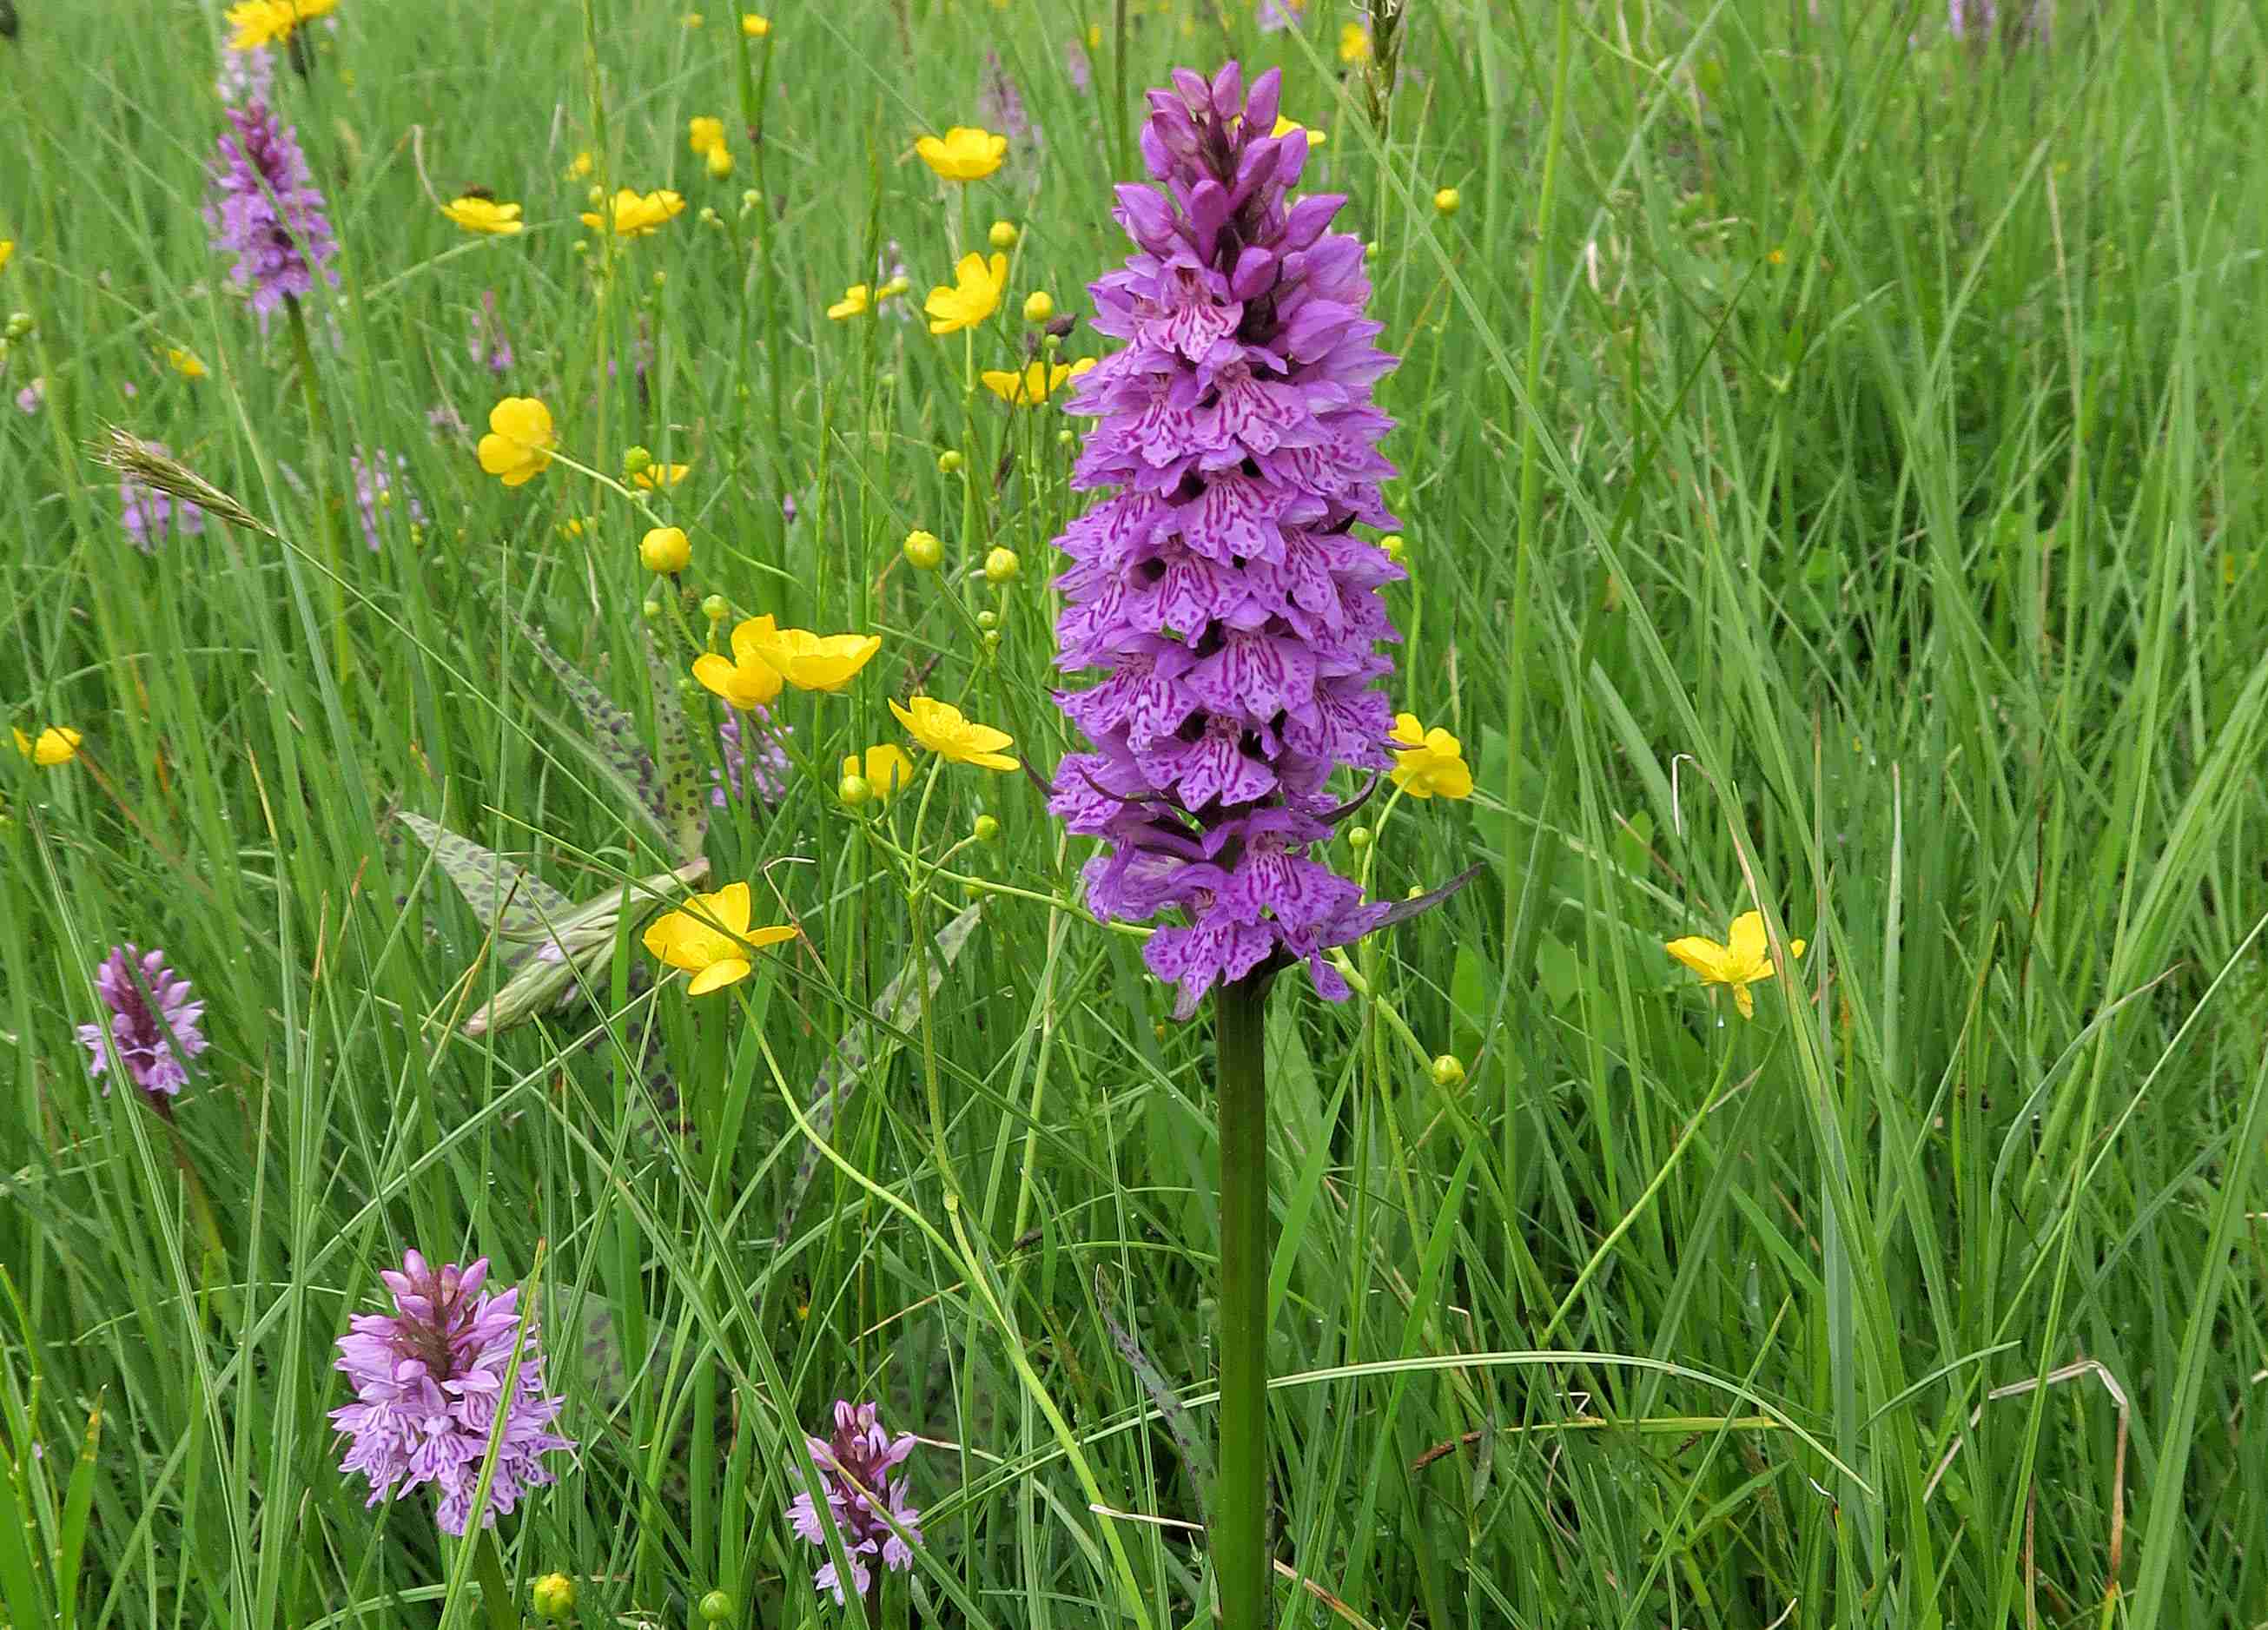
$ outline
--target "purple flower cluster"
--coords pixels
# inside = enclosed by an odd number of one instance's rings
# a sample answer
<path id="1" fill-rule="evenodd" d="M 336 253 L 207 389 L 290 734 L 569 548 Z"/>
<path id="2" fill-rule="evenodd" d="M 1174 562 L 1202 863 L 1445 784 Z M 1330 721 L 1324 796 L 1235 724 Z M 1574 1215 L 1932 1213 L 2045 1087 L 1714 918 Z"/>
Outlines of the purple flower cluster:
<path id="1" fill-rule="evenodd" d="M 210 1045 L 200 1026 L 206 1003 L 193 998 L 191 985 L 171 969 L 161 949 L 143 953 L 131 943 L 114 947 L 96 972 L 97 992 L 111 1014 L 107 1024 L 83 1024 L 77 1028 L 77 1039 L 89 1049 L 89 1077 L 99 1078 L 107 1075 L 113 1049 L 136 1085 L 151 1094 L 176 1095 L 189 1079 L 182 1061 L 202 1054 Z"/>
<path id="2" fill-rule="evenodd" d="M 997 51 L 988 51 L 979 100 L 980 114 L 986 126 L 1009 136 L 1012 143 L 1036 143 L 1042 137 L 1041 128 L 1031 121 L 1019 89 Z"/>
<path id="3" fill-rule="evenodd" d="M 1997 0 L 1948 0 L 1948 28 L 1955 40 L 1972 40 L 1981 44 L 1993 40 L 2000 33 L 2001 18 Z M 2009 44 L 2019 44 L 2035 40 L 2045 45 L 2051 33 L 2054 0 L 2031 0 L 2010 18 L 2007 33 Z"/>
<path id="4" fill-rule="evenodd" d="M 753 745 L 747 740 L 738 711 L 727 710 L 718 727 L 720 752 L 724 765 L 723 773 L 712 771 L 714 784 L 710 800 L 713 807 L 725 809 L 729 803 L 752 797 L 768 805 L 777 803 L 784 791 L 791 764 L 775 733 L 778 730 L 767 709 L 754 709 Z M 730 798 L 725 789 L 729 779 Z"/>
<path id="5" fill-rule="evenodd" d="M 493 375 L 500 378 L 511 371 L 515 362 L 515 353 L 499 317 L 497 300 L 493 289 L 482 291 L 481 312 L 475 317 L 468 345 L 468 354 L 476 361 L 483 363 Z"/>
<path id="6" fill-rule="evenodd" d="M 243 51 L 224 51 L 220 73 L 215 83 L 216 92 L 223 104 L 234 106 L 255 102 L 265 104 L 271 100 L 276 55 L 271 48 L 262 47 Z"/>
<path id="7" fill-rule="evenodd" d="M 167 540 L 172 534 L 197 535 L 203 530 L 204 514 L 201 507 L 187 498 L 175 499 L 161 490 L 127 474 L 118 483 L 122 525 L 134 546 L 145 554 L 153 553 L 157 544 Z M 170 457 L 170 450 L 162 442 L 149 444 L 158 454 Z"/>
<path id="8" fill-rule="evenodd" d="M 366 458 L 359 448 L 350 457 L 362 527 L 368 547 L 375 553 L 380 547 L 379 510 L 394 502 L 394 474 L 407 473 L 407 459 L 378 448 Z M 414 495 L 406 495 L 406 508 L 410 525 L 422 525 L 427 517 Z"/>
<path id="9" fill-rule="evenodd" d="M 483 1524 L 512 1509 L 527 1490 L 556 1480 L 541 1457 L 577 1446 L 551 1429 L 564 1399 L 545 1394 L 537 1331 L 530 1325 L 522 1341 L 518 1287 L 494 1296 L 478 1296 L 490 1266 L 484 1257 L 464 1269 L 453 1263 L 437 1272 L 413 1249 L 400 1272 L 381 1272 L 396 1312 L 354 1316 L 335 1366 L 350 1378 L 358 1401 L 330 1412 L 335 1426 L 351 1439 L 340 1470 L 364 1472 L 372 1486 L 371 1505 L 430 1482 L 440 1494 L 436 1523 L 446 1534 L 463 1534 L 499 1412 L 505 1416 Z M 520 1360 L 514 1393 L 504 1398 L 516 1344 Z"/>
<path id="10" fill-rule="evenodd" d="M 1286 202 L 1308 153 L 1303 129 L 1276 137 L 1279 74 L 1270 69 L 1246 93 L 1234 62 L 1211 81 L 1176 70 L 1174 92 L 1152 91 L 1140 147 L 1162 189 L 1121 186 L 1115 217 L 1137 245 L 1126 265 L 1091 285 L 1098 331 L 1130 342 L 1086 373 L 1069 410 L 1100 418 L 1077 464 L 1074 486 L 1117 488 L 1057 540 L 1075 563 L 1064 576 L 1059 666 L 1107 670 L 1102 682 L 1057 700 L 1097 749 L 1063 760 L 1050 807 L 1075 831 L 1109 841 L 1085 871 L 1089 905 L 1101 916 L 1138 921 L 1178 907 L 1188 925 L 1160 928 L 1145 945 L 1150 970 L 1178 986 L 1183 1016 L 1212 985 L 1301 959 L 1323 995 L 1344 1000 L 1348 988 L 1322 953 L 1368 933 L 1388 913 L 1307 853 L 1329 833 L 1334 768 L 1389 768 L 1390 708 L 1373 683 L 1391 668 L 1374 644 L 1395 638 L 1379 588 L 1405 574 L 1351 526 L 1391 527 L 1378 483 L 1394 472 L 1375 447 L 1392 422 L 1373 405 L 1370 386 L 1393 363 L 1373 346 L 1360 242 L 1325 229 L 1345 200 L 1331 195 Z"/>
<path id="11" fill-rule="evenodd" d="M 256 100 L 225 110 L 231 128 L 219 138 L 220 159 L 209 169 L 216 195 L 204 214 L 215 233 L 211 246 L 236 256 L 231 281 L 251 293 L 251 304 L 263 324 L 278 304 L 312 292 L 317 269 L 335 284 L 337 275 L 328 265 L 338 247 L 294 130 L 281 124 L 265 103 Z"/>
<path id="12" fill-rule="evenodd" d="M 910 1434 L 892 1439 L 878 1421 L 878 1406 L 838 1400 L 834 1407 L 835 1428 L 831 1441 L 806 1435 L 806 1445 L 821 1477 L 821 1490 L 851 1566 L 853 1586 L 864 1598 L 877 1578 L 867 1560 L 877 1557 L 889 1569 L 910 1568 L 913 1554 L 899 1530 L 920 1542 L 919 1513 L 909 1504 L 907 1485 L 898 1469 L 917 1443 Z M 795 1531 L 808 1543 L 824 1549 L 827 1538 L 813 1494 L 808 1489 L 795 1495 L 787 1512 Z M 835 1564 L 830 1560 L 814 1573 L 814 1586 L 843 1604 L 847 1599 Z"/>

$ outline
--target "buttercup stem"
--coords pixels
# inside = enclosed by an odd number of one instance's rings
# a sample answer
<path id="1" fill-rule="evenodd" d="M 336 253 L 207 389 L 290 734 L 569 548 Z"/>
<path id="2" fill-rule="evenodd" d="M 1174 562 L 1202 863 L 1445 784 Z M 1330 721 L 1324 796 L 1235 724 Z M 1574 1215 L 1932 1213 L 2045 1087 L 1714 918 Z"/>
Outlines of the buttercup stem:
<path id="1" fill-rule="evenodd" d="M 1221 1630 L 1267 1630 L 1272 1594 L 1268 1543 L 1268 1454 L 1266 1433 L 1269 1241 L 1264 1041 L 1266 973 L 1219 987 L 1215 1011 L 1219 1152 L 1220 1281 L 1219 1301 L 1219 1404 L 1218 1479 L 1211 1516 L 1213 1565 Z"/>

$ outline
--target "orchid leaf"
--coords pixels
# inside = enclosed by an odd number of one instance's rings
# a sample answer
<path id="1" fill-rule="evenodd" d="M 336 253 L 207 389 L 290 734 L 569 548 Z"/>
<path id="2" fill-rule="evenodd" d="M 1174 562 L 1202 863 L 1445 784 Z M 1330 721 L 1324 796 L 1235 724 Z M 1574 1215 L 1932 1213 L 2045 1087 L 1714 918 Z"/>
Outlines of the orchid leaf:
<path id="1" fill-rule="evenodd" d="M 563 730 L 562 734 L 606 779 L 625 809 L 641 818 L 655 836 L 674 848 L 681 848 L 665 802 L 662 775 L 630 716 L 619 708 L 589 678 L 567 663 L 533 627 L 515 616 L 514 622 L 582 716 L 589 735 Z"/>
<path id="2" fill-rule="evenodd" d="M 680 858 L 689 860 L 701 853 L 709 826 L 709 787 L 696 753 L 685 711 L 678 701 L 675 674 L 668 668 L 649 631 L 644 645 L 652 684 L 664 824 L 672 831 Z"/>
<path id="3" fill-rule="evenodd" d="M 557 921 L 574 913 L 574 902 L 519 865 L 423 816 L 400 810 L 396 817 L 430 848 L 436 862 L 479 918 L 503 937 L 521 940 L 543 936 L 545 920 Z"/>

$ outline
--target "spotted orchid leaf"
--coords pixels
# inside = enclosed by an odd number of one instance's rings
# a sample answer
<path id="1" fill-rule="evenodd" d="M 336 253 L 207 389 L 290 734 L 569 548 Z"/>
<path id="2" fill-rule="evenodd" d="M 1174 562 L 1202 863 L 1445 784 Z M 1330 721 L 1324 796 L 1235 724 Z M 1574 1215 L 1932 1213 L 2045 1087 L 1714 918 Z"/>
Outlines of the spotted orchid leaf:
<path id="1" fill-rule="evenodd" d="M 652 689 L 657 751 L 665 821 L 672 831 L 679 856 L 688 861 L 701 852 L 709 826 L 709 784 L 694 747 L 686 715 L 678 700 L 675 674 L 668 668 L 650 633 L 644 646 Z"/>
<path id="2" fill-rule="evenodd" d="M 561 657 L 537 630 L 517 617 L 516 625 L 583 717 L 588 735 L 564 729 L 559 732 L 604 779 L 623 809 L 640 819 L 652 834 L 675 851 L 683 853 L 665 800 L 663 777 L 630 716 L 615 704 L 595 683 Z"/>
<path id="3" fill-rule="evenodd" d="M 400 810 L 396 818 L 433 853 L 435 863 L 453 884 L 477 916 L 502 937 L 520 942 L 545 936 L 545 921 L 563 919 L 575 912 L 574 902 L 519 865 L 423 816 Z"/>

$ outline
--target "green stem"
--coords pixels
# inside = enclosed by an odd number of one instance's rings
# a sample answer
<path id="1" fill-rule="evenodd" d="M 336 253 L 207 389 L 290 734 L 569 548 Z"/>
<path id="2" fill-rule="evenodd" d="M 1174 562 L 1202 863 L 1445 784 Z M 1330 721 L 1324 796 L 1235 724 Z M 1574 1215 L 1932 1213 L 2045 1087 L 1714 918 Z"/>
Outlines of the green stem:
<path id="1" fill-rule="evenodd" d="M 1219 1307 L 1219 1443 L 1217 1487 L 1211 1517 L 1214 1570 L 1221 1630 L 1267 1630 L 1272 1596 L 1268 1538 L 1267 1361 L 1267 1291 L 1270 1264 L 1264 1024 L 1267 973 L 1220 987 L 1215 1010 L 1219 1151 L 1220 1284 Z"/>
<path id="2" fill-rule="evenodd" d="M 474 1568 L 485 1605 L 485 1613 L 493 1630 L 519 1630 L 519 1614 L 505 1572 L 494 1530 L 483 1528 L 474 1547 Z"/>

